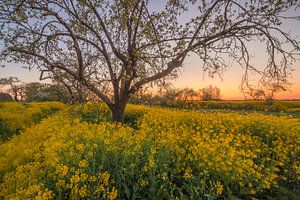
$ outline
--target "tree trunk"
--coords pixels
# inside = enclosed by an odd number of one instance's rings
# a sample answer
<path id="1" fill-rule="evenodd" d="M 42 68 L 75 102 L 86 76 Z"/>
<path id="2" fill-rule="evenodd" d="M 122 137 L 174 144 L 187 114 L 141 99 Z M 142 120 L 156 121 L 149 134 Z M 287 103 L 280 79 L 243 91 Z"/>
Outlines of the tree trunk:
<path id="1" fill-rule="evenodd" d="M 112 120 L 116 122 L 122 122 L 123 124 L 124 120 L 124 115 L 127 102 L 126 100 L 121 100 L 123 101 L 120 101 L 113 106 L 112 113 Z"/>
<path id="2" fill-rule="evenodd" d="M 265 100 L 267 105 L 272 105 L 273 103 L 273 98 L 271 97 L 269 98 L 268 98 Z"/>
<path id="3" fill-rule="evenodd" d="M 15 92 L 14 96 L 14 100 L 17 102 L 19 102 L 18 97 L 18 96 Z"/>

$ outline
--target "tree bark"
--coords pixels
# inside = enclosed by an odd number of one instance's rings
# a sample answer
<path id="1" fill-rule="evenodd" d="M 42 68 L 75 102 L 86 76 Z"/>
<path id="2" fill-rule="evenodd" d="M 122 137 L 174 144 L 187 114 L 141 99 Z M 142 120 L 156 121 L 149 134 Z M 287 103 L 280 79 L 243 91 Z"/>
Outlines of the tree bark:
<path id="1" fill-rule="evenodd" d="M 17 94 L 14 94 L 14 100 L 17 102 L 19 102 Z"/>
<path id="2" fill-rule="evenodd" d="M 112 120 L 116 122 L 122 122 L 123 124 L 124 120 L 124 116 L 125 110 L 127 104 L 127 100 L 123 99 L 121 101 L 117 102 L 116 102 L 111 111 L 112 111 Z"/>

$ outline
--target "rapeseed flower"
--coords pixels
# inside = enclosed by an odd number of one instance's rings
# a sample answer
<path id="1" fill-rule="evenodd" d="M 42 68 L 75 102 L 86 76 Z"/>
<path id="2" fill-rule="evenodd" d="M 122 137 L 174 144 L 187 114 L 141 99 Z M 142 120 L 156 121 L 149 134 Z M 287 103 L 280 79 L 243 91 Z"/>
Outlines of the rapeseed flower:
<path id="1" fill-rule="evenodd" d="M 165 198 L 176 197 L 200 199 L 204 196 L 225 198 L 229 189 L 234 196 L 251 198 L 260 197 L 285 183 L 298 184 L 300 176 L 299 159 L 300 148 L 297 142 L 300 138 L 300 123 L 298 119 L 285 116 L 274 116 L 255 113 L 240 113 L 220 111 L 201 112 L 195 111 L 174 110 L 128 105 L 127 110 L 128 116 L 132 117 L 133 129 L 127 125 L 113 123 L 103 119 L 109 110 L 102 105 L 94 103 L 89 103 L 77 112 L 93 113 L 97 110 L 97 123 L 93 120 L 89 121 L 76 114 L 75 107 L 71 106 L 27 129 L 18 135 L 0 145 L 0 198 L 12 199 L 47 198 L 66 197 L 76 199 L 82 198 L 113 199 L 124 199 L 133 194 L 145 199 L 150 195 L 154 198 Z"/>

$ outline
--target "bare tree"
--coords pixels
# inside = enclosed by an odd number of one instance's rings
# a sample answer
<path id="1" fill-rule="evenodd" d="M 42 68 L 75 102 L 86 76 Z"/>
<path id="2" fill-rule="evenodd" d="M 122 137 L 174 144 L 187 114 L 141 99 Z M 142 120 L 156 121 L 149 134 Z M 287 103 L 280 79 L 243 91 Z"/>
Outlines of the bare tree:
<path id="1" fill-rule="evenodd" d="M 0 5 L 0 36 L 2 45 L 0 59 L 15 62 L 20 62 L 30 67 L 38 67 L 44 74 L 56 72 L 62 77 L 66 76 L 71 77 L 87 89 L 94 93 L 107 104 L 112 112 L 113 120 L 118 121 L 123 121 L 125 108 L 129 98 L 144 85 L 165 78 L 176 77 L 177 73 L 187 56 L 192 53 L 197 54 L 204 64 L 203 69 L 213 74 L 218 72 L 227 66 L 227 62 L 223 59 L 223 55 L 227 55 L 246 68 L 243 82 L 247 83 L 249 71 L 256 72 L 261 75 L 264 82 L 275 79 L 283 82 L 287 81 L 289 64 L 294 60 L 299 51 L 299 43 L 288 33 L 281 30 L 278 26 L 287 18 L 283 15 L 288 9 L 300 7 L 297 0 L 273 0 L 271 5 L 269 0 L 255 0 L 251 1 L 229 0 L 167 0 L 161 3 L 161 7 L 156 10 L 150 10 L 150 3 L 158 1 L 142 0 L 117 0 L 113 1 L 103 0 L 1 0 Z M 258 40 L 264 43 L 268 52 L 269 60 L 264 69 L 260 70 L 251 65 L 247 42 L 253 40 Z M 186 24 L 181 23 L 181 18 L 193 6 L 197 6 L 199 15 L 189 18 Z M 275 58 L 282 58 L 281 61 Z"/>

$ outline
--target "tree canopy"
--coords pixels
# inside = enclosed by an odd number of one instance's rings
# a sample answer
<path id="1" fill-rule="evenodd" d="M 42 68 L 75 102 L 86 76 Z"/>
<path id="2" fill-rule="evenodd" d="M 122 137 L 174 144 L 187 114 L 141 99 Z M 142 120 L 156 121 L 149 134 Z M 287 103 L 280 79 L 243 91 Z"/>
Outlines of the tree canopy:
<path id="1" fill-rule="evenodd" d="M 131 95 L 138 91 L 143 85 L 163 79 L 177 76 L 178 71 L 182 66 L 187 56 L 193 53 L 198 55 L 199 59 L 203 62 L 203 70 L 213 74 L 218 72 L 229 64 L 223 56 L 227 56 L 245 68 L 243 82 L 247 83 L 249 72 L 255 72 L 261 75 L 261 82 L 275 81 L 282 83 L 286 82 L 289 74 L 289 67 L 299 53 L 299 42 L 290 33 L 280 29 L 280 25 L 288 18 L 297 19 L 300 17 L 284 16 L 289 9 L 299 9 L 299 2 L 295 0 L 249 0 L 245 1 L 233 0 L 173 0 L 159 1 L 160 6 L 152 6 L 158 1 L 142 0 L 118 0 L 114 1 L 104 0 L 1 0 L 0 5 L 0 25 L 1 51 L 0 60 L 23 63 L 30 68 L 35 67 L 41 70 L 41 79 L 58 77 L 62 80 L 67 79 L 72 81 L 94 93 L 107 104 L 112 111 L 114 120 L 122 121 L 126 104 Z M 251 65 L 247 43 L 254 40 L 264 43 L 269 58 L 263 70 Z M 184 17 L 191 7 L 198 7 L 197 15 L 188 18 Z"/>

